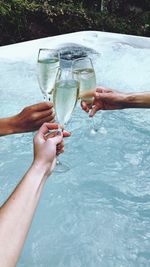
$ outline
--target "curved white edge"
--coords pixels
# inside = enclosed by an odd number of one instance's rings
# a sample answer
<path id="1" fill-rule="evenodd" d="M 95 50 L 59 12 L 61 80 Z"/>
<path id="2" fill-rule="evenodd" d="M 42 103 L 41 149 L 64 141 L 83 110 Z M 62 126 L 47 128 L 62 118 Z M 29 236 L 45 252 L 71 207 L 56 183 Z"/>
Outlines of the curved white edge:
<path id="1" fill-rule="evenodd" d="M 9 45 L 0 47 L 0 59 L 13 60 L 17 61 L 24 60 L 30 62 L 36 61 L 37 55 L 39 48 L 55 48 L 65 43 L 74 43 L 80 45 L 86 46 L 86 47 L 94 49 L 98 52 L 104 47 L 113 45 L 115 43 L 120 43 L 128 45 L 137 48 L 150 49 L 150 38 L 146 37 L 137 36 L 129 35 L 114 33 L 95 31 L 83 31 L 79 32 L 71 33 L 57 36 L 49 37 L 30 41 Z"/>

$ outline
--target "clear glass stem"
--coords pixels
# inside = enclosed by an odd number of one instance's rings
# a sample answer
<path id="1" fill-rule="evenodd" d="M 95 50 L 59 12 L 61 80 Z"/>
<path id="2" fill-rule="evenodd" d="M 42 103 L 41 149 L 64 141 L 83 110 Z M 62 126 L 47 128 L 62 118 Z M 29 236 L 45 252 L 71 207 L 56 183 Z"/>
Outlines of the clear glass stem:
<path id="1" fill-rule="evenodd" d="M 56 167 L 54 171 L 54 172 L 59 173 L 61 173 L 69 171 L 70 169 L 69 165 L 67 165 L 63 162 L 62 162 L 58 159 L 58 155 L 57 158 L 56 163 Z M 63 132 L 63 129 L 61 128 L 59 128 L 58 131 Z"/>
<path id="2" fill-rule="evenodd" d="M 58 158 L 58 155 L 57 158 L 56 165 L 62 165 L 62 164 Z M 63 131 L 63 129 L 62 128 L 58 128 L 58 132 L 62 133 Z"/>
<path id="3" fill-rule="evenodd" d="M 94 117 L 91 117 L 90 119 L 90 123 L 91 127 L 89 128 L 91 128 L 91 132 L 92 134 L 96 134 L 96 133 L 98 130 L 97 126 L 96 128 L 96 123 Z"/>

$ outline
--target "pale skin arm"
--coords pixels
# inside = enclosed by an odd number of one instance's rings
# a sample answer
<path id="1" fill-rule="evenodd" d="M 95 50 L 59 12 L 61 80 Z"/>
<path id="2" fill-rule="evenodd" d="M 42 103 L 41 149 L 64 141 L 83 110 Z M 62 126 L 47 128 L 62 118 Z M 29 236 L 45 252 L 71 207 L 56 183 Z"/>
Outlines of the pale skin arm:
<path id="1" fill-rule="evenodd" d="M 62 134 L 54 133 L 46 136 L 48 130 L 55 129 L 59 129 L 57 124 L 44 123 L 36 135 L 34 139 L 34 159 L 32 164 L 30 168 L 24 176 L 19 184 L 9 198 L 0 209 L 0 265 L 4 267 L 15 267 L 19 258 L 23 245 L 27 235 L 38 203 L 44 186 L 48 176 L 50 175 L 54 168 L 56 163 L 56 155 L 61 153 L 64 151 L 64 147 Z M 64 136 L 69 136 L 70 134 L 64 131 Z"/>
<path id="2" fill-rule="evenodd" d="M 20 133 L 34 131 L 39 129 L 41 125 L 45 122 L 52 122 L 54 121 L 54 117 L 55 115 L 53 111 L 53 107 L 52 103 L 48 102 L 43 102 L 38 104 L 37 104 L 24 108 L 21 112 L 16 115 L 6 118 L 1 118 L 0 121 L 0 136 L 4 135 Z"/>
<path id="3" fill-rule="evenodd" d="M 86 93 L 86 97 L 93 97 L 93 102 L 91 103 L 87 103 L 86 101 L 82 101 L 81 105 L 83 110 L 87 112 L 89 112 L 89 116 L 94 116 L 97 111 L 100 110 L 113 110 L 131 108 L 150 108 L 150 92 L 129 93 L 125 93 L 116 91 L 109 88 L 99 87 L 94 91 L 87 94 Z"/>

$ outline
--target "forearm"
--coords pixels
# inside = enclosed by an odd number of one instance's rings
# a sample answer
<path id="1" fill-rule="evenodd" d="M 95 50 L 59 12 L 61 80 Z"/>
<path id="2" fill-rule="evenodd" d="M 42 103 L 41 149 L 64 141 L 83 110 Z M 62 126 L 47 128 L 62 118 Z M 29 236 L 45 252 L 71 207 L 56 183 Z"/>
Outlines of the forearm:
<path id="1" fill-rule="evenodd" d="M 18 133 L 16 120 L 16 116 L 11 116 L 13 117 L 4 118 L 0 119 L 0 136 L 7 135 L 11 134 Z"/>
<path id="2" fill-rule="evenodd" d="M 150 108 L 150 92 L 145 92 L 141 93 L 132 93 L 126 94 L 124 101 L 124 107 L 127 108 Z"/>
<path id="3" fill-rule="evenodd" d="M 13 193 L 1 208 L 0 211 L 0 259 L 2 267 L 15 267 L 17 263 L 20 254 L 32 220 L 35 211 L 44 185 L 46 180 L 47 175 L 44 167 L 39 165 L 33 164 Z"/>

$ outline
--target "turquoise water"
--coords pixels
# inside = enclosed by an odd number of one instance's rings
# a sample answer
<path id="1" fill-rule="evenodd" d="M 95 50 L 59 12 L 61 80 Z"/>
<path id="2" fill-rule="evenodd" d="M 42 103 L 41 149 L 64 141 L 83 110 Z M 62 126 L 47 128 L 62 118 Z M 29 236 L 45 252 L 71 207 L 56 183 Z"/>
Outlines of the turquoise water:
<path id="1" fill-rule="evenodd" d="M 64 174 L 53 174 L 48 180 L 46 185 L 21 257 L 17 267 L 138 267 L 150 267 L 150 174 L 149 170 L 150 162 L 150 142 L 149 138 L 150 126 L 150 110 L 128 110 L 101 112 L 94 117 L 99 131 L 95 136 L 90 134 L 89 118 L 81 110 L 78 105 L 67 128 L 72 131 L 72 137 L 66 140 L 65 154 L 61 157 L 61 161 L 68 161 L 71 167 L 70 171 Z M 98 83 L 115 88 L 119 90 L 134 91 L 150 90 L 150 50 L 137 49 L 126 46 L 117 45 L 113 47 L 104 48 L 101 52 L 101 57 L 93 59 L 96 70 Z M 1 61 L 0 65 L 1 85 L 0 83 L 1 116 L 7 116 L 15 113 L 25 106 L 43 100 L 36 79 L 35 66 L 25 62 L 19 62 Z M 32 134 L 21 134 L 14 136 L 1 137 L 0 162 L 1 169 L 0 174 L 0 202 L 2 203 L 12 191 L 32 161 Z"/>

